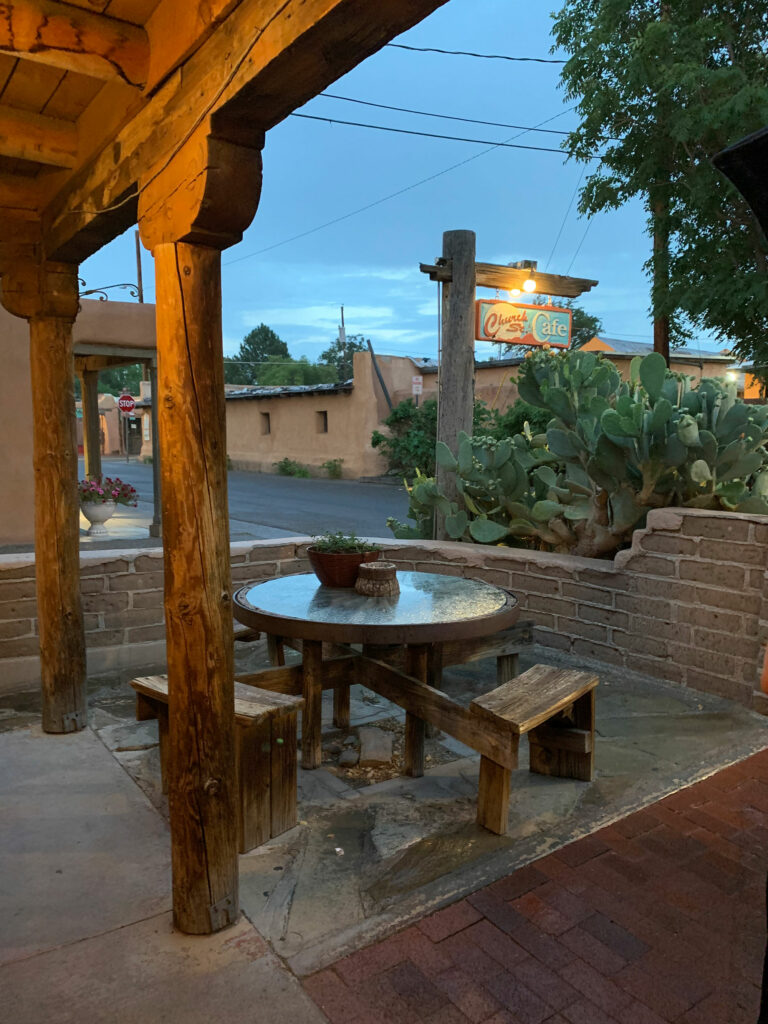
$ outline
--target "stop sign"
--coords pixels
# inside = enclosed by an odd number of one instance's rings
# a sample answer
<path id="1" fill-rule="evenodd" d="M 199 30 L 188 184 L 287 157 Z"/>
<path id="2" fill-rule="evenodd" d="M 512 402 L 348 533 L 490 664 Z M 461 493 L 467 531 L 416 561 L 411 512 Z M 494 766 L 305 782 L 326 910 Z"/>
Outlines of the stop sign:
<path id="1" fill-rule="evenodd" d="M 121 394 L 117 401 L 118 408 L 125 414 L 128 414 L 134 411 L 135 405 L 135 399 L 129 394 Z"/>

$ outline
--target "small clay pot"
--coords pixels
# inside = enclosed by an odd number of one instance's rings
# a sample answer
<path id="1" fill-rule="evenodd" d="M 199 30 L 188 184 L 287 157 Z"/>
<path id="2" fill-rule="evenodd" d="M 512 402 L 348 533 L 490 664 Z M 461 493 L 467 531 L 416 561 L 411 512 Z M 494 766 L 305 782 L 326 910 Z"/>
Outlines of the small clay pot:
<path id="1" fill-rule="evenodd" d="M 396 564 L 380 561 L 375 563 L 360 566 L 355 588 L 356 592 L 364 596 L 379 597 L 393 597 L 399 594 L 400 590 L 396 575 Z"/>
<path id="2" fill-rule="evenodd" d="M 312 545 L 306 550 L 312 568 L 321 584 L 328 587 L 343 588 L 350 588 L 354 587 L 361 564 L 376 561 L 380 555 L 380 551 L 352 552 L 332 552 L 318 551 Z"/>

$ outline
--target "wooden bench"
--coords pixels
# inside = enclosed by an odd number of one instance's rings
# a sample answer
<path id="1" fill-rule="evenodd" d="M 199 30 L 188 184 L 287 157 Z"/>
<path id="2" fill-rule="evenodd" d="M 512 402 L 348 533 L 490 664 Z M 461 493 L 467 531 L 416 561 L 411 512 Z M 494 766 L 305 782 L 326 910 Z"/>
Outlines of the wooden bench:
<path id="1" fill-rule="evenodd" d="M 244 853 L 289 829 L 297 823 L 297 711 L 304 705 L 301 697 L 272 692 L 235 681 L 236 767 L 238 782 L 238 831 L 240 852 Z M 159 726 L 161 773 L 163 792 L 167 792 L 168 724 L 168 678 L 164 675 L 135 678 L 130 682 L 137 694 L 137 720 L 157 719 Z"/>
<path id="2" fill-rule="evenodd" d="M 530 770 L 537 773 L 592 781 L 594 766 L 594 737 L 595 689 L 599 680 L 593 673 L 557 668 L 545 665 L 536 665 L 521 675 L 507 681 L 492 691 L 473 700 L 469 711 L 497 727 L 502 722 L 508 730 L 515 760 L 520 736 L 528 732 L 530 749 Z M 510 791 L 511 770 L 482 755 L 480 766 L 477 819 L 480 824 L 498 835 L 507 832 Z"/>

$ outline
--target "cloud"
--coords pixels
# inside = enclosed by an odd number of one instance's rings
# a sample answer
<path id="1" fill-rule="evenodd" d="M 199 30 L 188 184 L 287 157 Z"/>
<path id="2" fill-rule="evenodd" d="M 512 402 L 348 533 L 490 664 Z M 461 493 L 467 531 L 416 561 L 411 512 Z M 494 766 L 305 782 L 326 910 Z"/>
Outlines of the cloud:
<path id="1" fill-rule="evenodd" d="M 326 304 L 301 307 L 281 307 L 242 311 L 241 316 L 244 326 L 251 328 L 265 322 L 274 328 L 287 326 L 315 328 L 334 331 L 340 323 L 340 307 L 335 304 Z M 392 307 L 386 306 L 360 305 L 362 306 L 345 306 L 345 316 L 348 332 L 356 333 L 375 329 L 378 325 L 392 321 L 395 317 L 395 312 Z"/>
<path id="2" fill-rule="evenodd" d="M 360 267 L 341 271 L 340 276 L 344 278 L 359 278 L 368 279 L 370 278 L 391 281 L 402 281 L 411 278 L 415 278 L 419 272 L 414 268 L 408 267 L 394 268 L 370 268 Z"/>

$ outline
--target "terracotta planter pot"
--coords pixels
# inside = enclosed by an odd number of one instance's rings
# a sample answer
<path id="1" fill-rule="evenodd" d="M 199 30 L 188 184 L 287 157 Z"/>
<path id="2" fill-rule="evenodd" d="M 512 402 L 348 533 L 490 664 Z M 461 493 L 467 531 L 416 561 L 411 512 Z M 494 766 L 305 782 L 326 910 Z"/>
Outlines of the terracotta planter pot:
<path id="1" fill-rule="evenodd" d="M 317 551 L 311 546 L 306 550 L 312 568 L 322 585 L 330 587 L 343 588 L 353 588 L 356 581 L 359 567 L 362 563 L 376 561 L 380 555 L 380 551 L 352 552 L 329 552 Z"/>

